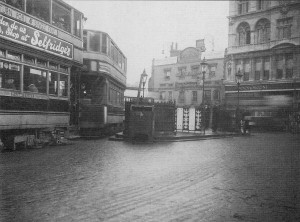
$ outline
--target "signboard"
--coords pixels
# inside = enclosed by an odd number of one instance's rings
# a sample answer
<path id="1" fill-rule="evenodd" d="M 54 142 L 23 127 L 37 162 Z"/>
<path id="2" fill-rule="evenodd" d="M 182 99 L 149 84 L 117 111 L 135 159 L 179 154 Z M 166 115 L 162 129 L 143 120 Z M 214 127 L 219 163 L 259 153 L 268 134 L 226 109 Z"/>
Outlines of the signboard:
<path id="1" fill-rule="evenodd" d="M 198 39 L 200 40 L 196 40 L 196 48 L 200 50 L 201 52 L 205 52 L 206 50 L 205 46 L 204 39 Z"/>
<path id="2" fill-rule="evenodd" d="M 69 43 L 35 29 L 5 17 L 1 15 L 0 18 L 0 36 L 7 39 L 39 49 L 50 53 L 70 59 L 73 59 L 73 45 Z"/>
<path id="3" fill-rule="evenodd" d="M 0 13 L 8 16 L 32 26 L 57 36 L 58 34 L 58 30 L 50 26 L 45 23 L 39 21 L 22 13 L 4 5 L 0 4 Z"/>
<path id="4" fill-rule="evenodd" d="M 267 84 L 249 85 L 240 85 L 239 89 L 240 91 L 244 91 L 267 90 L 292 90 L 300 88 L 300 83 L 280 83 L 278 84 Z M 237 91 L 237 86 L 225 86 L 225 90 L 226 92 Z"/>
<path id="5" fill-rule="evenodd" d="M 175 85 L 175 90 L 184 89 L 197 89 L 195 88 L 199 89 L 203 87 L 201 86 L 196 82 L 181 82 L 183 83 L 176 82 Z"/>
<path id="6" fill-rule="evenodd" d="M 63 100 L 68 100 L 68 98 L 66 97 L 59 97 L 43 95 L 42 94 L 28 93 L 16 91 L 0 90 L 0 96 L 4 96 L 19 97 L 27 98 L 38 99 L 44 99 L 46 100 L 50 98 L 50 99 Z"/>

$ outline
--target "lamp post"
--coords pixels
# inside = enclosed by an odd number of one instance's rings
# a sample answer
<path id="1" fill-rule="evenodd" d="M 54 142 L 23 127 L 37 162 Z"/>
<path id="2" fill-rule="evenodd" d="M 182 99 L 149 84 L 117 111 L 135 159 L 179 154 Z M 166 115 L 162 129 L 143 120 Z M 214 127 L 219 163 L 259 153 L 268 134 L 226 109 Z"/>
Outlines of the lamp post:
<path id="1" fill-rule="evenodd" d="M 208 64 L 205 59 L 205 57 L 204 57 L 201 63 L 200 63 L 202 71 L 202 75 L 203 87 L 202 102 L 203 111 L 202 116 L 204 116 L 203 121 L 204 119 L 203 123 L 203 127 L 204 125 L 203 129 L 204 135 L 205 133 L 205 126 L 206 128 L 205 124 L 206 126 L 205 121 L 205 105 L 204 107 L 205 101 L 205 92 L 204 88 L 205 80 L 205 76 L 208 65 Z"/>
<path id="2" fill-rule="evenodd" d="M 143 99 L 144 97 L 144 92 L 145 86 L 147 79 L 148 75 L 146 74 L 145 69 L 144 69 L 143 73 L 141 75 L 143 87 Z"/>
<path id="3" fill-rule="evenodd" d="M 239 120 L 240 122 L 239 117 L 239 95 L 240 85 L 242 78 L 243 74 L 241 73 L 240 69 L 239 69 L 235 76 L 236 77 L 235 80 L 237 84 L 238 96 L 237 102 L 236 117 L 237 124 L 239 127 Z"/>

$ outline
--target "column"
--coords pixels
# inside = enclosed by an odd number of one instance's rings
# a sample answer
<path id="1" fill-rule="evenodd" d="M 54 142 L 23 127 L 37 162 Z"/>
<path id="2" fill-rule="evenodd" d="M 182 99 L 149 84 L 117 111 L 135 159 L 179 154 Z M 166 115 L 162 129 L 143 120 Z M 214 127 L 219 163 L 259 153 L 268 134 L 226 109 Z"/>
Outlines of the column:
<path id="1" fill-rule="evenodd" d="M 270 80 L 272 80 L 276 78 L 276 58 L 274 54 L 273 53 L 270 57 Z"/>
<path id="2" fill-rule="evenodd" d="M 253 56 L 251 56 L 250 59 L 250 74 L 249 78 L 250 82 L 252 79 L 254 82 L 255 78 L 255 60 Z"/>
<path id="3" fill-rule="evenodd" d="M 261 57 L 261 68 L 260 72 L 261 72 L 260 76 L 260 80 L 263 80 L 264 73 L 265 61 L 265 57 Z"/>

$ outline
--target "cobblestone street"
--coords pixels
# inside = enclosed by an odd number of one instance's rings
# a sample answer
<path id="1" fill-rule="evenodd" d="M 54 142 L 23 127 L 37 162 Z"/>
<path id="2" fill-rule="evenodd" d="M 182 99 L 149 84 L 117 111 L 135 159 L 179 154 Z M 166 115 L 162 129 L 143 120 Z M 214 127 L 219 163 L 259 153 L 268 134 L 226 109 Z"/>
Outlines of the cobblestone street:
<path id="1" fill-rule="evenodd" d="M 17 152 L 0 153 L 1 205 L 0 221 L 129 221 L 153 221 L 265 221 L 300 221 L 299 207 L 300 197 L 299 179 L 300 163 L 300 139 L 297 135 L 273 133 L 275 134 L 256 134 L 249 136 L 185 142 L 142 144 L 134 144 L 122 142 L 110 141 L 106 139 L 92 140 L 72 140 L 69 145 L 15 151 Z"/>

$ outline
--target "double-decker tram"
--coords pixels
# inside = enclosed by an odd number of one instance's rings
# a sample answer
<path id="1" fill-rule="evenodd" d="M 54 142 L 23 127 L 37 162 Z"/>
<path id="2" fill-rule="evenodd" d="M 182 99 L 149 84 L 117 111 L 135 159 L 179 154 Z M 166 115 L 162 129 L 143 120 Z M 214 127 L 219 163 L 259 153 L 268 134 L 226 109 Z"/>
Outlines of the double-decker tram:
<path id="1" fill-rule="evenodd" d="M 0 3 L 0 44 L 0 134 L 3 145 L 7 148 L 15 149 L 17 144 L 22 142 L 26 145 L 34 145 L 59 139 L 59 132 L 68 128 L 70 119 L 70 78 L 79 74 L 82 63 L 83 27 L 82 29 L 83 14 L 61 0 L 45 0 L 41 1 L 33 0 L 2 0 Z"/>
<path id="2" fill-rule="evenodd" d="M 91 30 L 83 30 L 84 37 L 83 70 L 81 74 L 79 84 L 80 82 L 79 117 L 79 131 L 82 136 L 99 136 L 114 133 L 123 129 L 124 113 L 124 93 L 126 86 L 126 67 L 127 59 L 116 44 L 107 33 Z"/>

